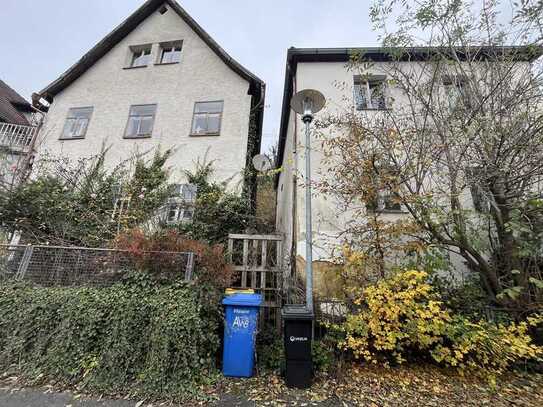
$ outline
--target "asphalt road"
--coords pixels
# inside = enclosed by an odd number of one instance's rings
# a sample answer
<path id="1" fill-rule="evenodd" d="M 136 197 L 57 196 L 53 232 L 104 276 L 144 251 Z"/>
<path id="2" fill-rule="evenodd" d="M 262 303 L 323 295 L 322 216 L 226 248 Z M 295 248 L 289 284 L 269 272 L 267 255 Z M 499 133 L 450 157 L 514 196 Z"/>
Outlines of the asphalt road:
<path id="1" fill-rule="evenodd" d="M 0 387 L 0 407 L 137 407 L 160 407 L 161 403 L 145 403 L 138 405 L 137 401 L 104 399 L 100 400 L 83 396 L 79 398 L 74 398 L 74 394 L 67 392 L 58 393 L 54 392 L 45 393 L 43 389 L 26 388 Z M 210 406 L 225 407 L 254 407 L 256 403 L 248 401 L 242 400 L 234 396 L 224 395 L 220 401 L 210 404 Z M 176 406 L 165 402 L 164 406 L 174 407 Z"/>

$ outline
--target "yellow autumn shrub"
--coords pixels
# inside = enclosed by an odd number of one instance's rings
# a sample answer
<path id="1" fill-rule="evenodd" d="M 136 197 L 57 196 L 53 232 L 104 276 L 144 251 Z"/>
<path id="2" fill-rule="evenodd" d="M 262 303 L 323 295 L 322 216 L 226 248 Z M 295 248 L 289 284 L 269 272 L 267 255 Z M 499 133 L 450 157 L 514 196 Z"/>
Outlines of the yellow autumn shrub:
<path id="1" fill-rule="evenodd" d="M 349 315 L 341 328 L 345 335 L 345 340 L 340 344 L 344 349 L 352 351 L 355 357 L 374 362 L 383 354 L 390 355 L 399 363 L 403 362 L 405 358 L 405 351 L 409 349 L 428 349 L 441 341 L 451 317 L 432 289 L 430 285 L 426 283 L 427 276 L 426 272 L 413 270 L 397 274 L 374 285 L 365 288 L 362 295 L 353 302 L 361 308 L 359 313 Z"/>
<path id="2" fill-rule="evenodd" d="M 500 374 L 507 370 L 511 365 L 524 360 L 540 360 L 543 355 L 543 348 L 534 344 L 529 333 L 529 327 L 537 325 L 542 322 L 542 317 L 534 317 L 520 323 L 500 324 L 496 325 L 485 321 L 472 322 L 463 317 L 457 316 L 448 326 L 444 336 L 444 341 L 433 349 L 432 356 L 436 361 L 452 367 L 456 367 L 461 371 L 483 371 L 492 375 Z"/>
<path id="3" fill-rule="evenodd" d="M 433 358 L 436 362 L 462 370 L 480 371 L 492 376 L 501 373 L 513 364 L 523 360 L 540 360 L 543 354 L 543 348 L 533 344 L 528 332 L 529 326 L 541 323 L 543 318 L 532 318 L 519 324 L 495 325 L 485 321 L 471 322 L 463 317 L 453 315 L 444 305 L 437 294 L 427 282 L 427 272 L 411 270 L 399 273 L 364 289 L 354 302 L 359 308 L 358 312 L 348 315 L 345 322 L 337 327 L 343 334 L 343 338 L 339 343 L 340 348 L 352 352 L 354 357 L 374 363 L 383 358 L 392 358 L 399 363 L 404 362 L 408 354 L 413 352 Z"/>

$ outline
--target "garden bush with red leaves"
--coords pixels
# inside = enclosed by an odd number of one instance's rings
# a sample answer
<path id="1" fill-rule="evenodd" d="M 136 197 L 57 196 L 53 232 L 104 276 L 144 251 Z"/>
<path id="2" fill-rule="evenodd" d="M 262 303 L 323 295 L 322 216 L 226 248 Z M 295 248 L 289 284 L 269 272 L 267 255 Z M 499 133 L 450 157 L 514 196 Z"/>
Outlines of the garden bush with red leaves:
<path id="1" fill-rule="evenodd" d="M 209 284 L 221 290 L 231 285 L 233 274 L 233 269 L 227 262 L 223 245 L 211 245 L 198 241 L 188 239 L 176 231 L 171 230 L 160 232 L 150 236 L 145 235 L 143 231 L 135 229 L 119 235 L 115 241 L 115 247 L 122 250 L 128 250 L 135 258 L 138 269 L 152 274 L 160 278 L 173 278 L 184 274 L 184 266 L 183 259 L 179 256 L 178 252 L 192 252 L 195 256 L 195 275 L 198 282 L 207 285 Z"/>

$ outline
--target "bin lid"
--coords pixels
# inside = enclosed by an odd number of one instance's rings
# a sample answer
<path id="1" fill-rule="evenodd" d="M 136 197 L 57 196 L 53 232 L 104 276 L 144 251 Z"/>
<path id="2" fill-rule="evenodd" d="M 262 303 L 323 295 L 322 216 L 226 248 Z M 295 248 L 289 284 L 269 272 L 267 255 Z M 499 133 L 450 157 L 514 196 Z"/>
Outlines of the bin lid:
<path id="1" fill-rule="evenodd" d="M 259 294 L 235 293 L 224 298 L 222 302 L 223 305 L 233 305 L 248 306 L 252 306 L 257 307 L 261 305 L 262 301 L 262 296 L 263 295 Z"/>
<path id="2" fill-rule="evenodd" d="M 298 320 L 309 320 L 314 318 L 314 315 L 312 311 L 308 310 L 305 304 L 291 304 L 283 306 L 281 313 L 283 319 Z"/>

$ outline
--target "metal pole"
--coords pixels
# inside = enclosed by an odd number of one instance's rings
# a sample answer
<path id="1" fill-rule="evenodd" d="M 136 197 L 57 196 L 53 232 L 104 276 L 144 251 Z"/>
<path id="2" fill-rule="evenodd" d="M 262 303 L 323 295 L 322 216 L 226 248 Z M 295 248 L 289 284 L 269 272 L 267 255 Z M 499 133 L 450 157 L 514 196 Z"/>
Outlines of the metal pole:
<path id="1" fill-rule="evenodd" d="M 311 200 L 311 174 L 310 151 L 310 124 L 313 117 L 307 114 L 303 118 L 305 125 L 305 144 L 306 184 L 306 205 L 305 209 L 306 213 L 306 306 L 309 311 L 313 312 L 313 281 L 312 258 L 312 223 Z"/>

